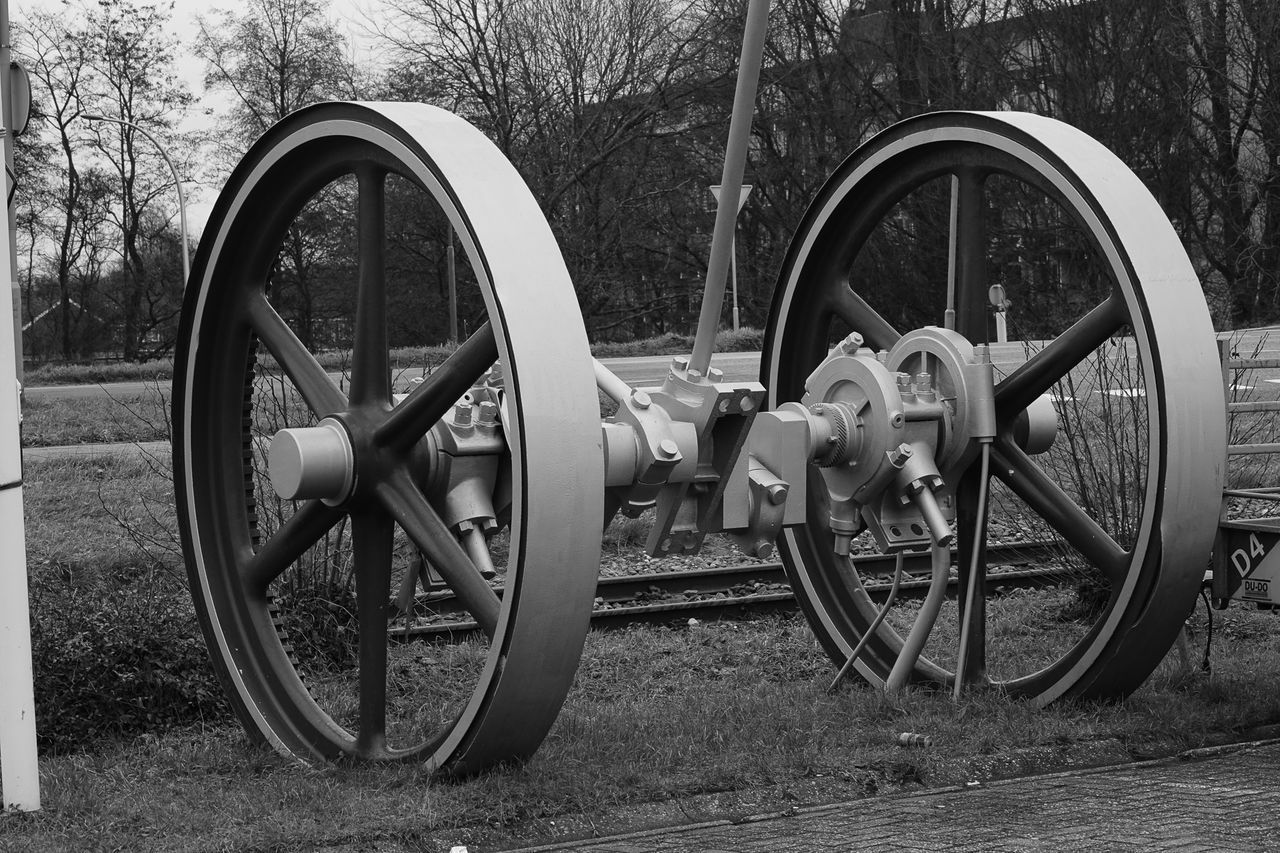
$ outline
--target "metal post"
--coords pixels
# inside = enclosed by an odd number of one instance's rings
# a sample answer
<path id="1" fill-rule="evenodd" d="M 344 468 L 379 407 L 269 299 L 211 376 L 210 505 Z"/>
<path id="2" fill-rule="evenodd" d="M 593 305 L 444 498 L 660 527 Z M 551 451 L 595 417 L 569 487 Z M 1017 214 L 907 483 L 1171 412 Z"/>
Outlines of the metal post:
<path id="1" fill-rule="evenodd" d="M 731 270 L 732 298 L 732 327 L 734 332 L 739 331 L 738 283 L 736 265 L 736 232 L 731 242 L 730 266 Z"/>
<path id="2" fill-rule="evenodd" d="M 709 368 L 724 299 L 732 242 L 746 161 L 753 113 L 767 28 L 770 0 L 749 0 L 735 94 L 721 182 L 721 191 L 713 233 L 711 250 L 700 315 L 688 370 L 705 374 Z"/>
<path id="3" fill-rule="evenodd" d="M 0 750 L 0 785 L 5 809 L 38 810 L 40 805 L 23 505 L 17 374 L 22 355 L 14 348 L 18 338 L 13 324 L 0 322 L 0 541 L 4 541 L 6 555 L 0 562 Z M 9 8 L 7 0 L 0 0 L 0 114 L 3 118 L 3 145 L 5 164 L 12 164 L 11 93 Z M 14 285 L 9 289 L 12 310 L 16 309 L 16 263 L 11 236 L 12 213 L 5 204 L 7 221 L 0 231 L 0 255 Z"/>
<path id="4" fill-rule="evenodd" d="M 184 288 L 190 277 L 189 243 L 188 238 L 185 195 L 179 173 L 163 145 L 153 135 L 137 124 L 121 119 L 106 116 L 85 114 L 82 118 L 88 121 L 106 121 L 133 128 L 150 140 L 159 152 L 172 174 L 178 196 L 182 247 L 183 282 Z"/>
<path id="5" fill-rule="evenodd" d="M 24 379 L 21 306 L 21 291 L 17 274 L 15 246 L 16 242 L 16 218 L 10 215 L 8 228 L 10 244 L 9 259 L 13 324 L 13 346 L 15 354 L 14 372 L 20 387 Z M 0 14 L 0 64 L 4 68 L 0 75 L 0 84 L 3 88 L 4 127 L 11 132 L 19 130 L 9 126 L 12 116 L 13 79 L 11 74 L 12 50 L 9 25 L 8 0 L 2 0 Z M 7 138 L 3 147 L 5 166 L 9 175 L 15 174 L 14 149 L 11 138 Z M 1 182 L 6 196 L 11 188 L 7 179 Z"/>
<path id="6" fill-rule="evenodd" d="M 737 207 L 733 235 L 730 244 L 730 265 L 732 289 L 732 326 L 735 333 L 740 329 L 739 314 L 738 287 L 736 264 L 736 218 L 740 213 L 746 202 L 753 187 L 751 184 L 742 184 Z M 711 185 L 710 190 L 715 200 L 719 201 L 721 185 Z"/>
<path id="7" fill-rule="evenodd" d="M 451 223 L 448 229 L 448 241 L 446 254 L 447 260 L 449 326 L 449 341 L 458 342 L 458 322 L 456 276 L 456 260 L 454 240 L 454 229 Z"/>

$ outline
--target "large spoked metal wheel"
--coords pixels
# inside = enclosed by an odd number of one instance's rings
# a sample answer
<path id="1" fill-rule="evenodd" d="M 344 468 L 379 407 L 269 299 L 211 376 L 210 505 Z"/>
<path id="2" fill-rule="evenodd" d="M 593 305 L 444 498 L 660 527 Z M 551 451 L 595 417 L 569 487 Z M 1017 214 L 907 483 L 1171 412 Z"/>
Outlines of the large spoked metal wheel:
<path id="1" fill-rule="evenodd" d="M 1042 703 L 1065 697 L 1112 697 L 1132 691 L 1156 669 L 1193 605 L 1210 552 L 1221 485 L 1223 400 L 1210 321 L 1194 270 L 1157 202 L 1120 160 L 1085 134 L 1053 120 L 1022 114 L 941 113 L 905 121 L 877 135 L 842 164 L 806 214 L 785 260 L 769 322 L 762 371 L 771 407 L 803 397 L 806 378 L 835 341 L 856 330 L 872 349 L 890 349 L 907 331 L 949 324 L 975 346 L 995 341 L 992 302 L 1007 308 L 1009 344 L 992 343 L 997 431 L 985 476 L 978 453 L 956 474 L 955 568 L 962 594 L 975 567 L 975 604 L 949 603 L 910 679 L 914 683 L 954 684 L 960 627 L 966 619 L 973 627 L 963 670 L 966 681 L 987 682 Z M 833 660 L 843 665 L 878 612 L 855 569 L 833 554 L 822 478 L 810 476 L 808 523 L 781 536 L 780 552 L 810 623 Z M 987 596 L 1015 544 L 1035 544 L 1038 564 L 1061 571 L 1062 582 L 1046 590 Z M 881 685 L 891 671 L 916 605 L 904 604 L 879 627 L 856 666 L 866 679 Z M 1028 407 L 1044 407 L 1051 399 L 1058 426 L 1051 450 L 1036 456 L 1025 437 Z"/>
<path id="2" fill-rule="evenodd" d="M 464 774 L 532 754 L 551 727 L 572 680 L 588 626 L 599 560 L 599 509 L 604 498 L 598 403 L 579 309 L 560 253 L 534 199 L 507 160 L 473 127 L 447 112 L 416 104 L 324 104 L 295 113 L 263 136 L 232 175 L 207 226 L 185 301 L 175 379 L 175 475 L 179 517 L 193 595 L 213 661 L 248 732 L 298 759 L 418 759 L 434 769 Z M 467 339 L 413 386 L 392 373 L 389 350 L 409 329 L 441 323 L 446 303 L 429 301 L 437 273 L 424 251 L 392 247 L 428 229 L 429 219 L 459 243 Z M 455 644 L 395 643 L 395 592 L 417 589 L 419 581 L 432 588 L 432 601 L 450 592 L 482 629 L 481 639 Z M 349 257 L 306 255 L 307 216 L 348 223 L 354 247 Z M 310 292 L 311 309 L 328 299 L 337 316 L 301 329 L 297 279 L 328 264 L 329 290 Z M 281 426 L 304 430 L 282 472 L 270 447 Z M 322 368 L 314 341 L 331 331 L 346 364 Z M 494 508 L 472 525 L 446 494 L 462 490 L 465 504 Z M 296 494 L 278 482 L 318 478 L 320 495 Z M 406 210 L 426 218 L 405 224 L 397 218 Z"/>

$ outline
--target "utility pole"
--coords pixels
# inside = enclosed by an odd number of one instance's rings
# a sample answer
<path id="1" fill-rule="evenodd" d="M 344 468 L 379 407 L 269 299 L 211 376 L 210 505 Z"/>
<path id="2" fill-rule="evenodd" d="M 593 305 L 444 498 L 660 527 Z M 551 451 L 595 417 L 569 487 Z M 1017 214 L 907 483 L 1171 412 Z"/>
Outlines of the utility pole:
<path id="1" fill-rule="evenodd" d="M 4 808 L 28 811 L 40 809 L 24 521 L 20 436 L 19 370 L 21 363 L 17 332 L 13 323 L 0 322 L 0 541 L 5 543 L 5 554 L 0 559 L 0 779 Z M 25 106 L 15 103 L 15 77 L 24 85 L 25 74 L 12 70 L 8 0 L 0 0 L 0 116 L 3 120 L 3 151 L 8 174 L 12 174 L 14 133 L 25 125 Z M 9 294 L 9 311 L 17 318 L 18 300 L 16 265 L 12 236 L 13 212 L 6 202 L 6 222 L 0 229 L 0 263 L 10 278 L 11 288 L 0 288 Z M 6 201 L 14 179 L 6 177 Z"/>

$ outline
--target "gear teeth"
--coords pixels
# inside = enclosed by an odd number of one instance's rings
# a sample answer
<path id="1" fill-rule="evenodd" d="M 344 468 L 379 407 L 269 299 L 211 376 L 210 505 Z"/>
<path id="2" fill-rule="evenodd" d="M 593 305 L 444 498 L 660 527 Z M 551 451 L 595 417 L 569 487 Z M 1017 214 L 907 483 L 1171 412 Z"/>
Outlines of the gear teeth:
<path id="1" fill-rule="evenodd" d="M 834 427 L 834 434 L 835 442 L 828 446 L 827 451 L 817 460 L 817 464 L 824 467 L 833 465 L 844 460 L 849 444 L 849 425 L 843 406 L 828 404 L 825 408 Z"/>

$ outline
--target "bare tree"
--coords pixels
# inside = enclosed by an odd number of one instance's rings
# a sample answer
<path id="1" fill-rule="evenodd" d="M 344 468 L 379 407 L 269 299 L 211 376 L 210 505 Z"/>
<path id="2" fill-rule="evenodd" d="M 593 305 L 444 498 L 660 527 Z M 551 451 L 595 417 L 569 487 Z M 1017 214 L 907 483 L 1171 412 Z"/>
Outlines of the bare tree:
<path id="1" fill-rule="evenodd" d="M 1170 11 L 1183 30 L 1189 63 L 1188 84 L 1184 99 L 1192 121 L 1191 150 L 1202 167 L 1194 171 L 1189 230 L 1212 272 L 1229 296 L 1231 320 L 1235 323 L 1268 323 L 1280 316 L 1280 148 L 1280 57 L 1275 46 L 1280 42 L 1280 10 L 1273 3 L 1254 0 L 1170 0 Z"/>
<path id="2" fill-rule="evenodd" d="M 237 158 L 259 134 L 295 110 L 322 100 L 351 98 L 356 94 L 355 69 L 345 58 L 346 43 L 326 18 L 328 3 L 321 0 L 249 0 L 234 11 L 221 11 L 213 18 L 201 18 L 195 53 L 206 62 L 206 86 L 232 94 L 231 122 L 241 146 L 229 152 Z M 272 284 L 274 300 L 282 314 L 292 321 L 299 338 L 308 345 L 315 343 L 317 319 L 325 312 L 319 305 L 325 259 L 344 237 L 332 228 L 335 200 L 325 197 L 308 206 L 288 230 Z"/>
<path id="3" fill-rule="evenodd" d="M 78 352 L 73 340 L 75 304 L 71 297 L 72 281 L 77 266 L 90 244 L 86 230 L 86 205 L 79 167 L 84 126 L 80 120 L 82 91 L 90 71 L 87 51 L 88 41 L 81 19 L 47 12 L 35 12 L 18 31 L 18 43 L 23 62 L 31 76 L 39 121 L 32 129 L 40 137 L 44 129 L 52 132 L 61 167 L 50 157 L 44 162 L 51 168 L 42 175 L 43 187 L 29 200 L 33 227 L 45 222 L 31 237 L 33 254 L 46 236 L 53 242 L 49 257 L 57 291 L 61 355 L 69 360 Z M 35 169 L 27 167 L 23 179 L 33 181 Z"/>
<path id="4" fill-rule="evenodd" d="M 88 12 L 85 51 L 94 73 L 91 106 L 102 114 L 128 124 L 102 123 L 95 124 L 96 147 L 114 167 L 119 184 L 119 207 L 112 207 L 122 239 L 122 286 L 113 295 L 121 314 L 121 342 L 124 358 L 134 360 L 161 355 L 172 346 L 175 320 L 181 304 L 182 279 L 161 279 L 149 266 L 146 245 L 172 227 L 172 217 L 147 216 L 153 206 L 174 193 L 172 178 L 159 151 L 131 125 L 140 125 L 160 134 L 170 131 L 191 98 L 174 74 L 173 38 L 167 31 L 171 5 L 164 7 L 132 0 L 101 0 Z"/>

